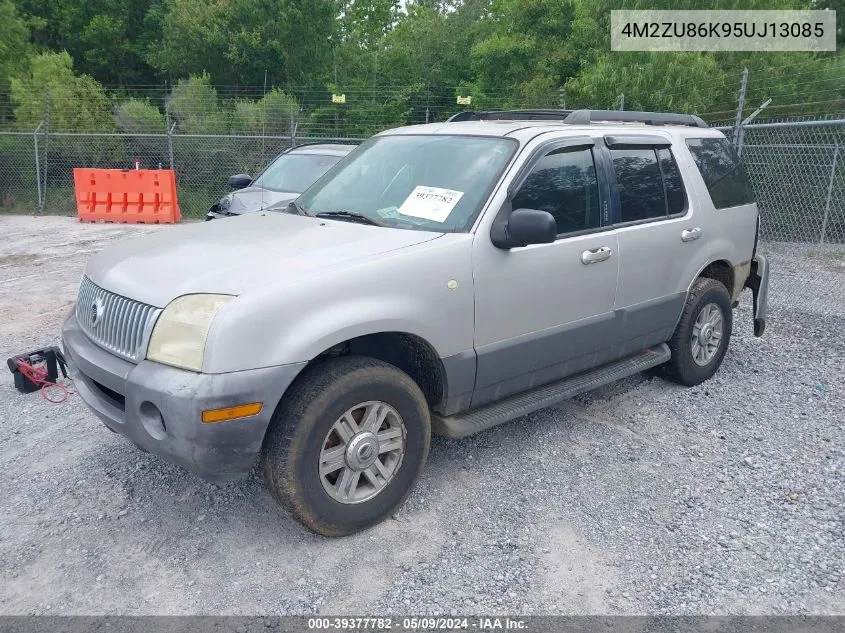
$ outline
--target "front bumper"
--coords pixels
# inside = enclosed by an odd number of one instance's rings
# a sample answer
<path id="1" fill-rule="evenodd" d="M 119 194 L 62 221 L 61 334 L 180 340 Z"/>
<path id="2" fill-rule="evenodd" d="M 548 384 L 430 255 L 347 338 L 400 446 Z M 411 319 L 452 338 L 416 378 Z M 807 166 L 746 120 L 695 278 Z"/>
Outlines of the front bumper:
<path id="1" fill-rule="evenodd" d="M 62 332 L 64 352 L 70 374 L 78 394 L 108 428 L 126 437 L 143 449 L 181 466 L 210 481 L 225 481 L 242 477 L 250 472 L 261 449 L 264 436 L 279 400 L 305 363 L 294 364 L 223 374 L 202 374 L 178 369 L 146 360 L 136 365 L 111 354 L 94 344 L 79 327 L 75 315 L 71 314 L 65 321 Z M 224 408 L 252 402 L 263 402 L 263 409 L 255 416 L 210 424 L 201 423 L 202 410 Z"/>
<path id="2" fill-rule="evenodd" d="M 744 285 L 752 290 L 753 301 L 754 335 L 758 337 L 763 335 L 765 330 L 768 292 L 768 278 L 769 268 L 767 260 L 763 255 L 756 254 L 752 260 L 750 272 L 746 280 Z"/>

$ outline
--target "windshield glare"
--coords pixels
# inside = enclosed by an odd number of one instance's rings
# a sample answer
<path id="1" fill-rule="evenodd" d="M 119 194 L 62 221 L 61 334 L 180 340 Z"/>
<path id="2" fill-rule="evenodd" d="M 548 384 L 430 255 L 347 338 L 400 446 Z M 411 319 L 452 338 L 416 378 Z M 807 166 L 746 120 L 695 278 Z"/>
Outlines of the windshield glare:
<path id="1" fill-rule="evenodd" d="M 285 154 L 276 159 L 254 182 L 252 186 L 261 187 L 269 190 L 298 193 L 303 192 L 330 168 L 340 160 L 340 156 L 312 154 Z"/>
<path id="2" fill-rule="evenodd" d="M 460 232 L 469 230 L 480 208 L 517 146 L 515 140 L 502 138 L 440 135 L 396 135 L 375 137 L 367 141 L 356 150 L 330 175 L 318 182 L 299 198 L 299 203 L 311 215 L 330 212 L 344 211 L 360 213 L 391 227 L 435 231 Z"/>

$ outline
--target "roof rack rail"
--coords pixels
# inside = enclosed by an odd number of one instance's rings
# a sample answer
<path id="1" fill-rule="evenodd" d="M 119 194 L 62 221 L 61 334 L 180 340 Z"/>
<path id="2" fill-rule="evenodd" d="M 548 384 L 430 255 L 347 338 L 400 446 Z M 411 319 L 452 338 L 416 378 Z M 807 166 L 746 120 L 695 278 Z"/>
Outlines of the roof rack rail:
<path id="1" fill-rule="evenodd" d="M 559 121 L 563 120 L 572 113 L 572 110 L 555 109 L 519 109 L 515 110 L 473 111 L 465 111 L 457 113 L 448 119 L 449 122 L 466 121 L 497 120 L 544 120 Z"/>
<path id="2" fill-rule="evenodd" d="M 449 122 L 494 120 L 538 120 L 561 121 L 567 124 L 578 125 L 585 125 L 595 121 L 601 121 L 641 123 L 648 125 L 681 125 L 708 128 L 707 123 L 697 116 L 684 114 L 607 110 L 592 110 L 584 109 L 575 111 L 559 109 L 520 109 L 516 110 L 476 111 L 465 111 L 457 113 L 448 119 Z"/>
<path id="3" fill-rule="evenodd" d="M 684 114 L 609 110 L 590 110 L 585 109 L 574 111 L 564 119 L 564 123 L 577 125 L 588 124 L 593 121 L 630 122 L 638 122 L 650 125 L 682 125 L 706 128 L 710 127 L 699 116 Z"/>

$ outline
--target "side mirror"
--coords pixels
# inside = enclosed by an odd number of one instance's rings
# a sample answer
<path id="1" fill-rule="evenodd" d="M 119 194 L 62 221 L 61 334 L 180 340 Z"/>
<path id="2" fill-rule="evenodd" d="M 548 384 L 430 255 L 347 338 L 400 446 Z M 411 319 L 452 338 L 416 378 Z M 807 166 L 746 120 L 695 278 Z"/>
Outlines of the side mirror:
<path id="1" fill-rule="evenodd" d="M 513 211 L 506 222 L 495 222 L 491 231 L 491 240 L 495 247 L 506 249 L 534 244 L 550 243 L 555 241 L 557 234 L 557 228 L 555 219 L 551 214 L 545 211 L 521 208 Z"/>
<path id="2" fill-rule="evenodd" d="M 230 188 L 235 189 L 242 189 L 248 186 L 252 183 L 252 178 L 247 174 L 237 174 L 230 177 L 228 181 Z"/>

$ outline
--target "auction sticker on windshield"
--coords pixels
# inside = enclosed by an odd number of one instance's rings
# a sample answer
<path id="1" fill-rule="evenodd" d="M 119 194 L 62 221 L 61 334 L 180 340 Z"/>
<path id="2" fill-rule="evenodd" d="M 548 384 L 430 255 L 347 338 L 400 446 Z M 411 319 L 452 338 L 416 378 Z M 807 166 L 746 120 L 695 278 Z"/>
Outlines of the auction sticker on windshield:
<path id="1" fill-rule="evenodd" d="M 398 212 L 403 215 L 422 218 L 441 223 L 446 220 L 463 195 L 464 192 L 435 187 L 423 186 L 417 186 L 399 208 Z"/>

